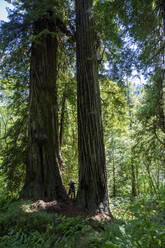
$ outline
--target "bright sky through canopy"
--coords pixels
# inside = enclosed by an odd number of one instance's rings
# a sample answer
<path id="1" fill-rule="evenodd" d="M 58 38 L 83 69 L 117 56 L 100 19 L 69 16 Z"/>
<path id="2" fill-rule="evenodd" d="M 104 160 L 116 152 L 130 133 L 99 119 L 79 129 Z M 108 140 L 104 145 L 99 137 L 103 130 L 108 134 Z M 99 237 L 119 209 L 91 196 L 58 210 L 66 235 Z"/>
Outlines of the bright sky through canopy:
<path id="1" fill-rule="evenodd" d="M 3 0 L 0 0 L 0 20 L 7 21 L 8 21 L 8 17 L 7 19 L 8 14 L 6 8 L 9 7 L 7 8 L 12 8 L 12 5 Z"/>
<path id="2" fill-rule="evenodd" d="M 4 0 L 0 0 L 0 22 L 1 20 L 4 21 L 8 21 L 8 17 L 7 19 L 8 14 L 6 8 L 10 8 L 13 9 L 13 5 L 11 4 L 10 4 Z M 137 85 L 141 84 L 140 85 L 147 83 L 146 82 L 146 81 L 143 76 L 144 75 L 139 74 L 141 75 L 138 75 L 136 70 L 134 70 L 133 73 L 132 78 L 130 80 Z"/>

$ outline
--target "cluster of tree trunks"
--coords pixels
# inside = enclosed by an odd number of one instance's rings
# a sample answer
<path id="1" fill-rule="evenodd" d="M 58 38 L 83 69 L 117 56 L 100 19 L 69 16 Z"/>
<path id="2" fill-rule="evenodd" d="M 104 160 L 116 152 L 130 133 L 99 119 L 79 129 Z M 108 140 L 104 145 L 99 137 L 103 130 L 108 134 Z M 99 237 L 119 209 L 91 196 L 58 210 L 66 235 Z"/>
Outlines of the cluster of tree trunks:
<path id="1" fill-rule="evenodd" d="M 30 98 L 29 131 L 29 147 L 26 176 L 26 181 L 21 196 L 25 198 L 35 199 L 62 200 L 67 199 L 67 195 L 62 182 L 59 169 L 59 146 L 57 90 L 56 82 L 57 72 L 57 55 L 58 43 L 56 34 L 57 32 L 57 23 L 53 12 L 49 11 L 47 15 L 35 22 L 33 28 L 36 38 L 32 45 L 31 59 Z M 96 56 L 96 36 L 93 23 L 91 9 L 93 5 L 93 0 L 76 0 L 76 20 L 77 30 L 76 34 L 77 54 L 78 116 L 78 135 L 79 157 L 79 185 L 77 201 L 78 205 L 92 213 L 99 211 L 109 215 L 108 197 L 107 188 L 104 141 L 103 136 L 100 95 L 99 90 L 97 61 Z"/>

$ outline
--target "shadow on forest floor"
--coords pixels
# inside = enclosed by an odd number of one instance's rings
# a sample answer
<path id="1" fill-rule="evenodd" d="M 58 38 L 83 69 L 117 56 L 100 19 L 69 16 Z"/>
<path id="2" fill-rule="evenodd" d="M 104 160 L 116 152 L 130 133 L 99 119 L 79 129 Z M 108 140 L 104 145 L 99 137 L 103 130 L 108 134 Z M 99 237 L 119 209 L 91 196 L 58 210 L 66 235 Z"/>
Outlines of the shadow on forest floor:
<path id="1" fill-rule="evenodd" d="M 165 234 L 164 223 L 165 203 L 163 199 L 158 202 L 154 200 L 138 199 L 133 202 L 128 199 L 118 198 L 114 199 L 111 199 L 110 207 L 116 221 L 109 223 L 94 220 L 85 216 L 78 216 L 82 213 L 79 210 L 74 208 L 74 203 L 70 202 L 65 204 L 54 201 L 50 202 L 39 201 L 35 202 L 27 201 L 18 201 L 7 204 L 2 208 L 0 203 L 0 248 L 27 248 L 31 247 L 38 248 L 117 248 L 165 248 Z"/>
<path id="2" fill-rule="evenodd" d="M 110 221 L 111 223 L 111 219 L 110 216 L 106 216 L 105 214 L 99 212 L 95 214 L 91 215 L 90 216 L 87 210 L 84 211 L 76 206 L 76 202 L 71 200 L 67 200 L 66 202 L 62 202 L 52 201 L 46 202 L 42 200 L 39 200 L 35 202 L 26 206 L 26 211 L 29 212 L 44 211 L 45 211 L 48 213 L 52 213 L 67 217 L 78 217 L 89 218 L 89 215 L 93 220 L 100 221 Z"/>

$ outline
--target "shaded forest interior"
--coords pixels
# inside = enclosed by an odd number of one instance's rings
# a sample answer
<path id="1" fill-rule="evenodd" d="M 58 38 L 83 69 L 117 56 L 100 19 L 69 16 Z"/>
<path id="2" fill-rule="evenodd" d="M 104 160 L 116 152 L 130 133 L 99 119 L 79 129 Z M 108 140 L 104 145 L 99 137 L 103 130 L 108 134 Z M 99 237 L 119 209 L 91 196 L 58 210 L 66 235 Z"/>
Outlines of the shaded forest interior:
<path id="1" fill-rule="evenodd" d="M 5 6 L 9 6 L 7 21 L 0 21 L 0 161 L 0 247 L 7 247 L 82 248 L 141 247 L 146 248 L 165 247 L 165 85 L 165 2 L 161 0 L 102 0 L 71 0 L 67 1 L 53 0 L 19 0 L 7 1 L 0 0 Z"/>

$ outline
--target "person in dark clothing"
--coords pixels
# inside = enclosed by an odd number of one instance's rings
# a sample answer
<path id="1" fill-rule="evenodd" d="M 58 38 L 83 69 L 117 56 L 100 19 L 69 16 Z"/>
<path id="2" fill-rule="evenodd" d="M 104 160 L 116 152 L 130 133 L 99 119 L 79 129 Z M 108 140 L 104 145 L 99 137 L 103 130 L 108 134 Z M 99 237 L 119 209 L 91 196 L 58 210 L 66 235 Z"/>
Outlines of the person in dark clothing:
<path id="1" fill-rule="evenodd" d="M 71 196 L 71 199 L 75 199 L 75 184 L 72 180 L 68 185 L 69 186 L 68 195 L 69 196 Z"/>

